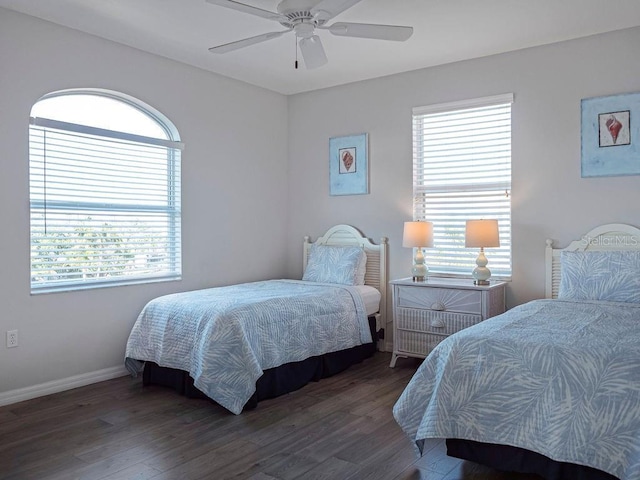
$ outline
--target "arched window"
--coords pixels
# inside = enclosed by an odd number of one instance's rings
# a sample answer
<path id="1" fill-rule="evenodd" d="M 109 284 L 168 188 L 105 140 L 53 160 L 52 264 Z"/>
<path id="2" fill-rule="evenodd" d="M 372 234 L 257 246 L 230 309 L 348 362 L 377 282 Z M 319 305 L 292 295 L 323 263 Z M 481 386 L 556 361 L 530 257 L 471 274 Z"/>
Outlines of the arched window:
<path id="1" fill-rule="evenodd" d="M 57 92 L 44 96 L 32 108 L 30 119 L 29 155 L 30 159 L 31 263 L 31 292 L 36 293 L 154 281 L 179 279 L 181 275 L 180 155 L 182 147 L 177 130 L 170 121 L 154 109 L 131 97 L 111 91 L 82 89 Z"/>

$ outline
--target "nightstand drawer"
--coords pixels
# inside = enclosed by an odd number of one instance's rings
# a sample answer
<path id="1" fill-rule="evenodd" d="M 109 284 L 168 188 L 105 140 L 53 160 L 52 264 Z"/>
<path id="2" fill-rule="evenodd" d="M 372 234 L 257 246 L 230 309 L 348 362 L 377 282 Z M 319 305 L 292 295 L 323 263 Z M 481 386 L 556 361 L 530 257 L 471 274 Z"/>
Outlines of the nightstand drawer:
<path id="1" fill-rule="evenodd" d="M 448 311 L 475 314 L 481 315 L 482 311 L 482 292 L 475 290 L 440 288 L 429 288 L 409 286 L 401 286 L 398 290 L 397 306 L 407 308 L 419 308 L 440 311 Z"/>
<path id="2" fill-rule="evenodd" d="M 429 334 L 425 333 L 398 330 L 394 339 L 394 351 L 405 353 L 409 353 L 426 357 L 437 345 L 447 337 L 446 335 Z"/>
<path id="3" fill-rule="evenodd" d="M 402 330 L 407 330 L 444 335 L 449 335 L 476 324 L 482 321 L 482 316 L 474 314 L 463 314 L 459 313 L 428 310 L 423 310 L 407 308 L 397 308 L 396 315 L 397 329 Z"/>

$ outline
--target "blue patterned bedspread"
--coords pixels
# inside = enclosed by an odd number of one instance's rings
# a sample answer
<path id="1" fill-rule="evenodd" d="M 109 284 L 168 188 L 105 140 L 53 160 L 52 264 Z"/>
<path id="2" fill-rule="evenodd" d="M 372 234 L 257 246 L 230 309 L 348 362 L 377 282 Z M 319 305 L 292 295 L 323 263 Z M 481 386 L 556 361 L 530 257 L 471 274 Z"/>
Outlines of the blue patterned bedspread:
<path id="1" fill-rule="evenodd" d="M 395 405 L 393 411 L 396 420 L 420 451 L 426 438 L 454 438 L 516 446 L 540 453 L 555 460 L 590 466 L 609 473 L 623 480 L 640 480 L 640 305 L 592 301 L 536 300 L 448 337 L 425 359 Z"/>
<path id="2" fill-rule="evenodd" d="M 130 334 L 126 349 L 125 364 L 130 372 L 135 375 L 141 370 L 144 361 L 152 361 L 160 365 L 189 372 L 197 388 L 233 413 L 238 414 L 254 392 L 256 381 L 266 369 L 367 343 L 372 341 L 364 305 L 358 291 L 352 287 L 288 280 L 272 280 L 173 294 L 157 298 L 148 303 L 140 314 Z"/>

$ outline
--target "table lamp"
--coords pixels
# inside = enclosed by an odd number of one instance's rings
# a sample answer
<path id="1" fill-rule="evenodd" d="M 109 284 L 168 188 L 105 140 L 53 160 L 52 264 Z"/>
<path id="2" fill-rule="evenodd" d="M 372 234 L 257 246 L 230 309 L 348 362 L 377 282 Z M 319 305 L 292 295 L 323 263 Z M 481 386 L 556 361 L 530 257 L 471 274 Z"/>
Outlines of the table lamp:
<path id="1" fill-rule="evenodd" d="M 472 273 L 475 285 L 490 285 L 489 279 L 491 276 L 491 271 L 487 267 L 488 261 L 484 253 L 484 248 L 489 247 L 500 247 L 499 237 L 498 220 L 482 220 L 469 220 L 466 222 L 465 237 L 465 247 L 470 248 L 481 248 L 476 261 L 477 266 Z"/>
<path id="2" fill-rule="evenodd" d="M 412 272 L 412 277 L 414 282 L 422 282 L 426 280 L 428 272 L 428 268 L 425 264 L 422 248 L 426 247 L 428 248 L 433 246 L 433 223 L 424 221 L 410 221 L 404 222 L 403 241 L 403 247 L 416 248 L 414 258 Z"/>

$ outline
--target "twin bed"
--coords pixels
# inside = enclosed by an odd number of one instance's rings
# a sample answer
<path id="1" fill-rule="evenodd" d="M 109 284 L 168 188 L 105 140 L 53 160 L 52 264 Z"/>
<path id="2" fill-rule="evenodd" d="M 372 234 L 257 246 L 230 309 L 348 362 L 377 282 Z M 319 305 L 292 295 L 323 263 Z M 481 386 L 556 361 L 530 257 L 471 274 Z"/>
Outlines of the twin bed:
<path id="1" fill-rule="evenodd" d="M 553 249 L 551 240 L 547 242 L 546 299 L 532 301 L 456 334 L 443 341 L 421 365 L 394 407 L 394 417 L 421 453 L 427 438 L 445 438 L 451 455 L 503 470 L 537 474 L 548 479 L 595 480 L 638 480 L 640 474 L 640 230 L 626 225 L 613 224 L 596 228 L 564 249 Z"/>
<path id="2" fill-rule="evenodd" d="M 184 395 L 209 397 L 236 415 L 261 401 L 298 389 L 310 381 L 333 375 L 372 355 L 376 349 L 377 332 L 383 326 L 386 307 L 386 238 L 376 245 L 354 228 L 346 225 L 336 225 L 313 243 L 305 236 L 303 247 L 304 280 L 273 280 L 173 294 L 154 299 L 145 306 L 132 329 L 126 348 L 125 364 L 132 375 L 143 373 L 144 383 L 171 386 Z"/>

